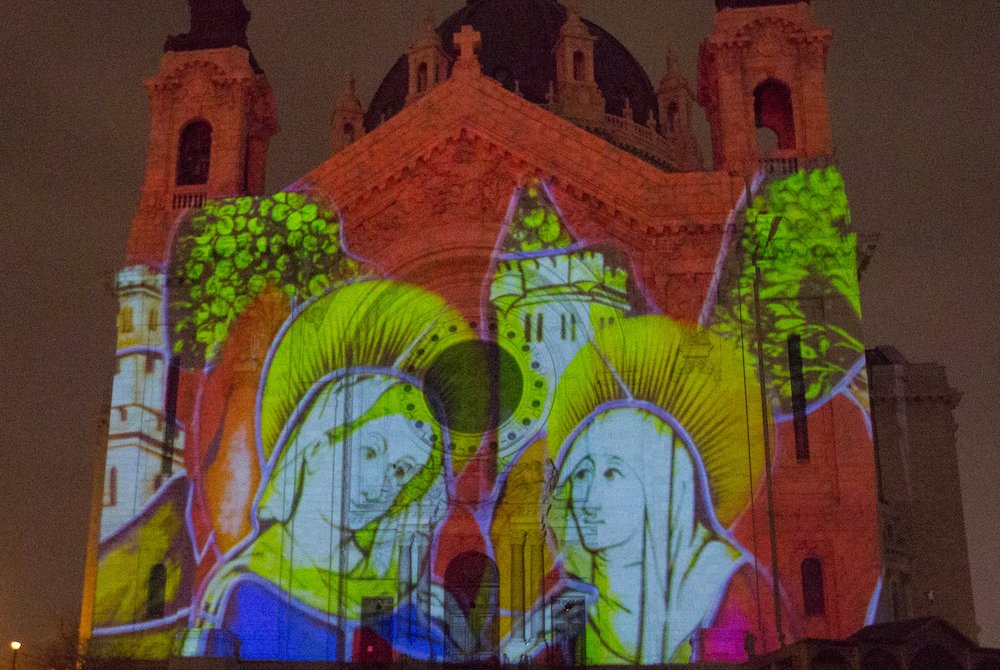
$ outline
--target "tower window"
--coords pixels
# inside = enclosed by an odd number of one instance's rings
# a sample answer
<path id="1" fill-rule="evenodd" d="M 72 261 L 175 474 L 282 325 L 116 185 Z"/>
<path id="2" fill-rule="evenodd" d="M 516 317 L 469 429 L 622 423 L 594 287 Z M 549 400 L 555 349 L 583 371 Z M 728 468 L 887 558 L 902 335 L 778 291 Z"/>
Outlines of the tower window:
<path id="1" fill-rule="evenodd" d="M 346 143 L 352 143 L 355 139 L 355 129 L 353 124 L 347 123 L 343 127 L 343 136 Z"/>
<path id="2" fill-rule="evenodd" d="M 666 124 L 668 132 L 673 133 L 677 131 L 677 125 L 679 112 L 679 108 L 677 102 L 672 102 L 668 104 L 666 112 Z"/>
<path id="3" fill-rule="evenodd" d="M 807 558 L 801 562 L 801 570 L 802 592 L 804 611 L 807 616 L 823 615 L 825 611 L 825 601 L 822 562 L 816 558 Z"/>
<path id="4" fill-rule="evenodd" d="M 575 81 L 584 81 L 586 77 L 585 57 L 583 51 L 575 51 L 573 54 L 573 77 Z"/>
<path id="5" fill-rule="evenodd" d="M 164 563 L 156 563 L 150 570 L 147 585 L 147 619 L 159 619 L 163 618 L 165 611 L 166 587 L 167 575 Z"/>
<path id="6" fill-rule="evenodd" d="M 754 107 L 756 128 L 767 129 L 773 132 L 777 141 L 777 150 L 795 150 L 795 130 L 791 92 L 787 85 L 774 79 L 768 79 L 757 87 L 754 92 Z"/>
<path id="7" fill-rule="evenodd" d="M 428 89 L 429 71 L 427 62 L 423 62 L 418 66 L 417 77 L 417 83 L 416 85 L 418 93 L 423 93 Z"/>
<path id="8" fill-rule="evenodd" d="M 113 466 L 109 469 L 104 494 L 104 506 L 109 507 L 115 507 L 117 504 L 117 496 L 118 474 L 117 467 Z"/>
<path id="9" fill-rule="evenodd" d="M 793 422 L 796 458 L 799 463 L 806 463 L 810 460 L 806 395 L 806 389 L 803 368 L 801 337 L 794 334 L 787 337 L 787 347 L 793 415 Z"/>
<path id="10" fill-rule="evenodd" d="M 122 307 L 119 312 L 118 325 L 119 332 L 123 334 L 131 333 L 133 330 L 133 325 L 134 317 L 133 310 L 129 307 Z"/>
<path id="11" fill-rule="evenodd" d="M 187 124 L 181 132 L 179 144 L 176 185 L 199 185 L 208 183 L 212 143 L 212 126 L 205 120 L 196 120 Z"/>
<path id="12" fill-rule="evenodd" d="M 155 332 L 158 328 L 159 324 L 158 322 L 159 320 L 158 311 L 154 309 L 149 311 L 148 331 Z"/>

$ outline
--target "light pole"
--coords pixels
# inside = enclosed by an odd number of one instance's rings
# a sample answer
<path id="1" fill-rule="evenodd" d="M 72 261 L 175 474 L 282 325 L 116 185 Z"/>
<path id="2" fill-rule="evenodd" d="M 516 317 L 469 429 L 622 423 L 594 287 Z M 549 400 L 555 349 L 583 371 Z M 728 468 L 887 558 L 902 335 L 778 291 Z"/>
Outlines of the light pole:
<path id="1" fill-rule="evenodd" d="M 774 501 L 772 479 L 772 453 L 770 441 L 770 427 L 767 396 L 765 362 L 763 348 L 763 332 L 761 314 L 760 287 L 761 281 L 760 252 L 768 247 L 773 240 L 781 220 L 781 216 L 775 216 L 772 220 L 768 236 L 765 242 L 758 242 L 751 257 L 754 270 L 753 290 L 755 333 L 757 356 L 758 382 L 760 387 L 760 400 L 763 431 L 763 439 L 769 531 L 775 622 L 780 646 L 784 648 L 785 640 L 782 623 L 778 566 L 778 560 L 774 508 Z"/>
<path id="2" fill-rule="evenodd" d="M 14 640 L 10 642 L 10 647 L 13 653 L 12 656 L 11 666 L 11 670 L 16 670 L 16 663 L 18 652 L 22 646 L 19 641 Z"/>

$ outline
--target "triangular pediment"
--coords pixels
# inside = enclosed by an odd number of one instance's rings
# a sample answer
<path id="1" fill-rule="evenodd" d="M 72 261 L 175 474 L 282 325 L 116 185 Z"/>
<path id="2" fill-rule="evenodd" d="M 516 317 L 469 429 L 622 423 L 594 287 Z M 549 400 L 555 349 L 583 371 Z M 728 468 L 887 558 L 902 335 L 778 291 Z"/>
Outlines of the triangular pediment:
<path id="1" fill-rule="evenodd" d="M 518 174 L 512 175 L 519 183 L 531 178 L 554 181 L 613 212 L 616 219 L 632 225 L 656 223 L 663 225 L 687 223 L 718 224 L 724 221 L 743 184 L 739 179 L 719 172 L 673 173 L 660 169 L 507 90 L 488 76 L 469 75 L 450 79 L 309 173 L 303 181 L 329 194 L 339 208 L 350 210 L 358 201 L 379 190 L 449 143 L 463 137 L 488 146 L 506 158 L 505 164 Z"/>

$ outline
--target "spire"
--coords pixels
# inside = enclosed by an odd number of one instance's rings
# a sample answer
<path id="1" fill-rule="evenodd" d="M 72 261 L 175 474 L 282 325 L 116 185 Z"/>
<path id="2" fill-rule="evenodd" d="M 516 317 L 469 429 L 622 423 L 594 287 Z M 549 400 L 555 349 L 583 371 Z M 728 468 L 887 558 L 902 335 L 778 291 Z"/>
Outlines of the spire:
<path id="1" fill-rule="evenodd" d="M 247 30 L 251 15 L 242 0 L 188 0 L 190 15 L 190 31 L 185 34 L 168 37 L 163 50 L 177 52 L 224 48 L 235 46 L 250 50 L 247 35 Z M 251 53 L 251 59 L 255 70 L 260 70 Z"/>
<path id="2" fill-rule="evenodd" d="M 582 20 L 578 2 L 572 0 L 567 3 L 566 12 L 566 18 L 560 30 L 560 35 L 568 35 L 589 38 L 590 34 Z"/>
<path id="3" fill-rule="evenodd" d="M 682 86 L 686 86 L 687 81 L 680 69 L 678 57 L 671 47 L 669 48 L 667 55 L 665 73 L 660 82 L 660 90 L 663 91 Z"/>

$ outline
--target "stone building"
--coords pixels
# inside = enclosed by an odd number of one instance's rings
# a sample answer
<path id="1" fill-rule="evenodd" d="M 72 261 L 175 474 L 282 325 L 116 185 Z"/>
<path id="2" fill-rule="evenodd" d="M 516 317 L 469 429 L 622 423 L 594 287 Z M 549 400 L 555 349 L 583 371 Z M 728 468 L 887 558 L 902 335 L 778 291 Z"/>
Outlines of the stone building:
<path id="1" fill-rule="evenodd" d="M 954 410 L 962 395 L 949 385 L 944 367 L 932 363 L 911 363 L 893 347 L 878 347 L 867 352 L 876 449 L 878 460 L 880 513 L 885 556 L 885 574 L 882 618 L 890 622 L 925 617 L 942 617 L 972 641 L 978 636 L 973 599 L 956 448 Z"/>
<path id="2" fill-rule="evenodd" d="M 151 120 L 146 173 L 119 280 L 119 359 L 103 479 L 90 540 L 81 632 L 94 655 L 156 661 L 191 657 L 275 661 L 628 664 L 737 663 L 805 638 L 845 639 L 876 619 L 882 572 L 875 466 L 857 279 L 856 239 L 833 149 L 824 73 L 832 32 L 817 23 L 807 1 L 717 0 L 713 28 L 700 49 L 697 86 L 688 82 L 673 54 L 657 87 L 618 39 L 557 0 L 472 0 L 440 24 L 425 20 L 366 108 L 350 82 L 330 103 L 331 158 L 278 193 L 264 193 L 268 143 L 278 130 L 273 93 L 246 37 L 250 15 L 241 0 L 191 0 L 191 30 L 167 40 L 159 70 L 146 81 Z M 711 164 L 706 166 L 692 124 L 703 110 L 712 132 Z"/>

